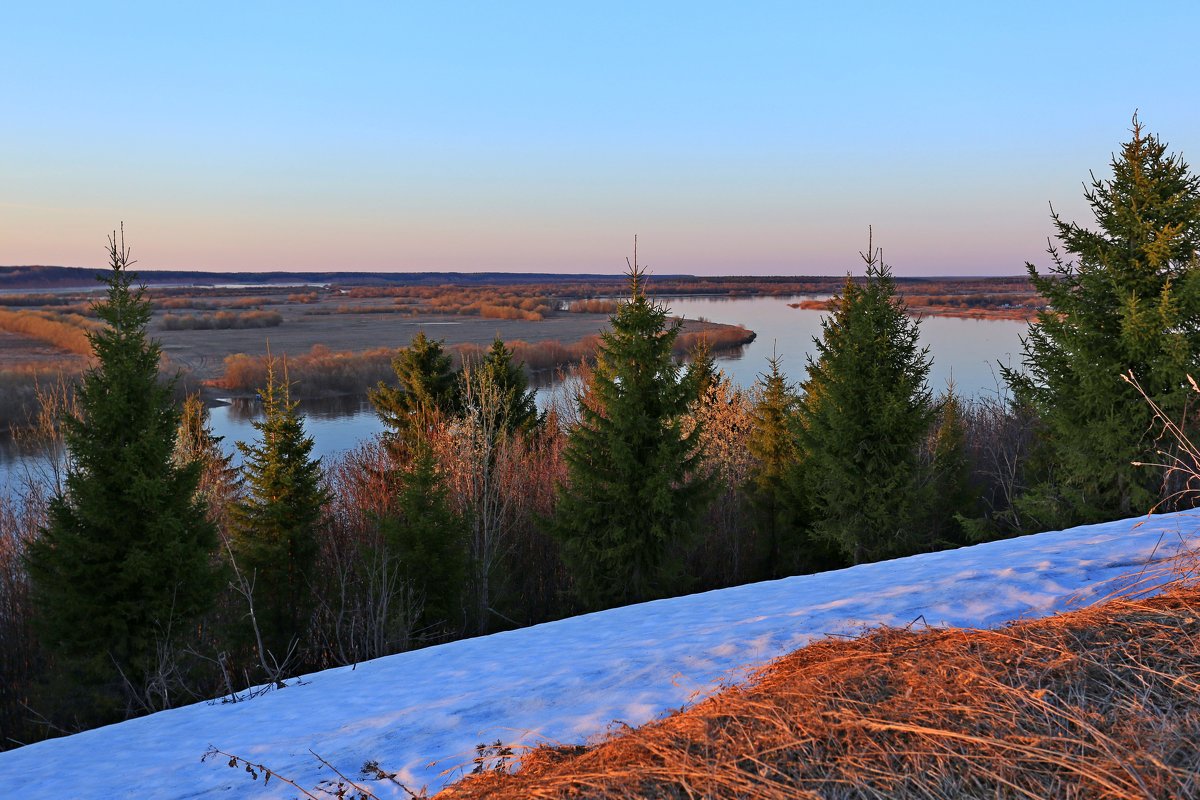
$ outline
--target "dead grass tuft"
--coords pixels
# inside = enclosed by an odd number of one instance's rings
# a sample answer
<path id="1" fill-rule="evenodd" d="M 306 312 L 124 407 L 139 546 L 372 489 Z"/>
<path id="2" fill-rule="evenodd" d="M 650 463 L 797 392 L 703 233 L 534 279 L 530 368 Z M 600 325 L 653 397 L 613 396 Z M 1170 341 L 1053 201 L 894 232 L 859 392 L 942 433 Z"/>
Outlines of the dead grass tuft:
<path id="1" fill-rule="evenodd" d="M 854 640 L 826 639 L 768 664 L 745 685 L 730 688 L 684 712 L 613 737 L 593 747 L 538 748 L 524 758 L 518 774 L 490 773 L 468 778 L 438 795 L 450 798 L 1049 798 L 1175 798 L 1200 796 L 1200 598 L 1193 562 L 1180 564 L 1181 576 L 1166 593 L 1147 598 L 1147 584 L 1127 583 L 1123 594 L 1091 607 L 998 630 L 883 629 Z"/>

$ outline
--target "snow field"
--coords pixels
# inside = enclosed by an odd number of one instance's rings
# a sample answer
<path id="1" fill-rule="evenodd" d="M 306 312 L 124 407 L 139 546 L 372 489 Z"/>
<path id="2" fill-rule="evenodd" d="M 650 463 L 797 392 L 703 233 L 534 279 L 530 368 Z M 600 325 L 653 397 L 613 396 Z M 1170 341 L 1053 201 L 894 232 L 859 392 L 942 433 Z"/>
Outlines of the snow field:
<path id="1" fill-rule="evenodd" d="M 195 798 L 290 798 L 297 792 L 277 780 L 267 786 L 221 759 L 199 762 L 210 745 L 266 765 L 306 787 L 335 776 L 309 753 L 310 749 L 352 777 L 370 759 L 411 787 L 438 788 L 470 769 L 476 744 L 500 741 L 521 745 L 583 742 L 604 732 L 616 721 L 637 726 L 745 674 L 746 670 L 822 636 L 854 634 L 869 626 L 918 624 L 989 628 L 1017 618 L 1041 616 L 1106 595 L 1132 583 L 1164 581 L 1161 568 L 1200 532 L 1200 513 L 1182 512 L 1101 524 L 636 605 L 434 647 L 304 676 L 301 683 L 239 703 L 200 703 L 0 754 L 0 794 L 24 800 L 47 798 L 173 800 Z M 407 796 L 389 783 L 368 783 L 381 798 Z"/>

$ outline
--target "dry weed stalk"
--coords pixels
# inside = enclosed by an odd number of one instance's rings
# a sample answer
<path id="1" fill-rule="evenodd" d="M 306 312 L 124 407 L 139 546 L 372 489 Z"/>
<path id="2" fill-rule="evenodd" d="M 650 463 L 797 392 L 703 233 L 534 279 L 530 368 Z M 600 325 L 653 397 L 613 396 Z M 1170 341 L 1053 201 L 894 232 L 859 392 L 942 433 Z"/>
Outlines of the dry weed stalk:
<path id="1" fill-rule="evenodd" d="M 1154 425 L 1160 428 L 1155 453 L 1160 462 L 1133 462 L 1135 465 L 1163 469 L 1163 483 L 1162 498 L 1154 509 L 1192 507 L 1200 490 L 1200 449 L 1190 439 L 1187 417 L 1179 421 L 1170 418 L 1157 402 L 1148 395 L 1131 370 L 1120 377 L 1139 393 L 1152 412 Z M 1187 379 L 1194 393 L 1200 394 L 1200 387 L 1192 376 L 1188 374 Z"/>

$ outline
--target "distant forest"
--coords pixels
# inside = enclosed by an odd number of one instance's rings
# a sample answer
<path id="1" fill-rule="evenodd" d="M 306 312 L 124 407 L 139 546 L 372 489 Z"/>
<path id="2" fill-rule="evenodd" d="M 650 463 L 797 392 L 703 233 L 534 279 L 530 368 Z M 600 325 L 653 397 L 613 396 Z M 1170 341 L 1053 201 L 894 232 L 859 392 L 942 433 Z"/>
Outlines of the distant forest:
<path id="1" fill-rule="evenodd" d="M 345 286 L 458 286 L 560 284 L 587 284 L 598 287 L 608 285 L 618 292 L 624 291 L 627 279 L 624 274 L 586 274 L 487 272 L 234 272 L 143 270 L 137 274 L 146 286 L 185 285 L 203 286 L 237 284 L 273 285 L 334 284 Z M 671 291 L 708 294 L 833 294 L 842 288 L 846 275 L 822 276 L 698 276 L 686 274 L 655 274 L 652 284 L 656 293 Z M 31 266 L 0 266 L 0 291 L 29 291 L 72 288 L 89 288 L 109 276 L 108 269 L 35 265 Z M 929 284 L 960 287 L 1028 290 L 1026 277 L 962 277 L 933 277 L 893 278 L 901 288 Z"/>

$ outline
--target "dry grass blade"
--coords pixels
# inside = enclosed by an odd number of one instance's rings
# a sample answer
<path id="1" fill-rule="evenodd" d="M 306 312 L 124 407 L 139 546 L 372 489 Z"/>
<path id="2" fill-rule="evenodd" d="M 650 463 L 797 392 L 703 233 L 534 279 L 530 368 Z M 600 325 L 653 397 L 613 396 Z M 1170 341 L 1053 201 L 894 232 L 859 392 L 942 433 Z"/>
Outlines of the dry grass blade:
<path id="1" fill-rule="evenodd" d="M 474 776 L 444 790 L 443 796 L 457 798 L 871 798 L 1044 797 L 1167 798 L 1193 796 L 1200 785 L 1200 695 L 1195 678 L 1200 672 L 1200 592 L 1194 580 L 1180 578 L 1163 594 L 1148 598 L 1134 579 L 1134 593 L 1052 618 L 1019 623 L 997 631 L 883 629 L 854 640 L 826 640 L 790 654 L 759 671 L 747 685 L 726 690 L 683 713 L 613 737 L 591 748 L 541 748 L 527 755 L 518 773 Z"/>

